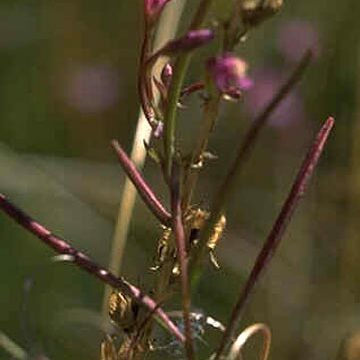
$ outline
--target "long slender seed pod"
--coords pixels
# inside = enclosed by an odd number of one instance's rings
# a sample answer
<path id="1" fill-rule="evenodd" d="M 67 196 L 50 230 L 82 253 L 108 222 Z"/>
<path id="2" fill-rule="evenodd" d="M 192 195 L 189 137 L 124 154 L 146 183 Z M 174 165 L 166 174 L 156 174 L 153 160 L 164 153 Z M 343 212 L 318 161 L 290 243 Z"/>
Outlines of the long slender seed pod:
<path id="1" fill-rule="evenodd" d="M 232 338 L 238 323 L 241 318 L 245 306 L 260 277 L 269 264 L 275 253 L 279 245 L 283 235 L 299 203 L 305 192 L 311 177 L 315 169 L 319 159 L 322 153 L 326 142 L 334 125 L 334 119 L 329 117 L 320 130 L 314 142 L 310 148 L 302 164 L 287 198 L 256 260 L 246 283 L 241 291 L 238 299 L 232 311 L 229 323 L 220 343 L 215 360 L 219 360 Z"/>
<path id="2" fill-rule="evenodd" d="M 170 220 L 171 216 L 169 212 L 165 208 L 160 201 L 156 196 L 139 171 L 118 142 L 114 139 L 111 143 L 114 150 L 123 169 L 130 179 L 138 191 L 139 194 L 152 213 L 157 217 L 162 224 L 168 224 Z"/>

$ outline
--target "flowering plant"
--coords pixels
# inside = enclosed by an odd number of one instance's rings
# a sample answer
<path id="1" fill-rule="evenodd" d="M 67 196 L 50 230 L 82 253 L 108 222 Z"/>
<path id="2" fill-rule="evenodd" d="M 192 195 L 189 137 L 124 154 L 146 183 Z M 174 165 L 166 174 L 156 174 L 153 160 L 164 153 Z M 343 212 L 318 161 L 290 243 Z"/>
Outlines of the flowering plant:
<path id="1" fill-rule="evenodd" d="M 166 7 L 171 5 L 171 0 L 144 0 L 144 36 L 139 58 L 138 85 L 140 105 L 151 130 L 151 135 L 145 146 L 150 158 L 158 165 L 159 173 L 169 192 L 169 204 L 165 205 L 143 176 L 138 168 L 116 140 L 111 141 L 113 148 L 123 169 L 146 205 L 162 227 L 163 233 L 157 244 L 156 257 L 153 265 L 154 283 L 146 290 L 151 296 L 110 271 L 101 267 L 83 253 L 75 249 L 66 241 L 48 230 L 9 201 L 4 195 L 0 195 L 0 209 L 58 253 L 114 289 L 109 297 L 108 313 L 117 330 L 112 334 L 106 334 L 100 348 L 101 360 L 141 359 L 153 351 L 160 351 L 167 346 L 155 345 L 155 334 L 158 327 L 163 327 L 173 336 L 168 345 L 174 344 L 180 355 L 190 360 L 197 358 L 197 343 L 203 329 L 198 327 L 201 321 L 222 332 L 221 340 L 212 352 L 211 359 L 238 359 L 243 346 L 249 337 L 258 332 L 264 333 L 263 360 L 268 357 L 271 337 L 269 328 L 264 324 L 255 324 L 236 335 L 245 306 L 259 279 L 270 262 L 315 168 L 334 123 L 332 117 L 326 120 L 318 133 L 303 162 L 281 210 L 255 261 L 249 276 L 241 290 L 228 322 L 224 325 L 212 317 L 205 317 L 192 310 L 191 295 L 204 268 L 210 265 L 220 268 L 214 252 L 226 225 L 226 214 L 227 204 L 235 185 L 237 175 L 242 169 L 257 142 L 259 134 L 273 112 L 300 79 L 311 58 L 311 52 L 306 52 L 296 67 L 262 111 L 256 116 L 235 152 L 233 161 L 208 209 L 203 209 L 193 203 L 193 194 L 196 189 L 197 181 L 208 161 L 215 158 L 208 149 L 209 138 L 215 130 L 221 104 L 225 100 L 241 101 L 245 92 L 256 85 L 248 74 L 248 63 L 237 54 L 236 47 L 244 42 L 248 33 L 282 8 L 282 1 L 244 0 L 234 1 L 225 19 L 219 19 L 209 26 L 208 15 L 211 11 L 213 0 L 201 0 L 188 29 L 183 35 L 170 40 L 157 50 L 153 44 L 154 35 L 162 13 Z M 202 117 L 191 154 L 184 154 L 179 145 L 179 135 L 177 129 L 178 115 L 182 108 L 186 97 L 201 91 Z M 195 82 L 184 86 L 186 74 L 195 52 L 217 42 L 219 49 L 204 62 L 203 72 Z M 175 302 L 177 297 L 181 300 L 180 322 L 178 311 L 170 312 L 165 310 L 168 303 Z M 166 61 L 158 75 L 155 70 L 160 61 Z"/>

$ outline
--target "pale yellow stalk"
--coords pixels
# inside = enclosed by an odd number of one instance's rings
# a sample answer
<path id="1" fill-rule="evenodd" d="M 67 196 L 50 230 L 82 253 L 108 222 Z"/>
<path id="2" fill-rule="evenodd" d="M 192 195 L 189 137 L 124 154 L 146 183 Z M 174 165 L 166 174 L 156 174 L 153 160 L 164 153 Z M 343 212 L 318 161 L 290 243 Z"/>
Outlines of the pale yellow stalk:
<path id="1" fill-rule="evenodd" d="M 0 331 L 0 347 L 5 351 L 14 359 L 20 360 L 24 360 L 28 359 L 28 356 L 26 352 L 17 344 L 4 333 Z"/>

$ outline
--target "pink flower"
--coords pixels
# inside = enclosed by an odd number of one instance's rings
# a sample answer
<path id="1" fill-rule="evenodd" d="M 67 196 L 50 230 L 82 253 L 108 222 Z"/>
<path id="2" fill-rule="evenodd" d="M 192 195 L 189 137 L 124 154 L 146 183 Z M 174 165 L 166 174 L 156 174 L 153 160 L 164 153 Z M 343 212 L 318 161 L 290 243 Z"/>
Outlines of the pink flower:
<path id="1" fill-rule="evenodd" d="M 144 6 L 146 18 L 151 22 L 157 19 L 164 7 L 170 0 L 144 0 Z"/>
<path id="2" fill-rule="evenodd" d="M 116 69 L 105 64 L 82 64 L 76 68 L 72 69 L 70 73 L 65 77 L 66 85 L 64 97 L 68 105 L 80 112 L 84 114 L 95 114 L 103 112 L 115 105 L 118 100 L 119 94 L 119 77 Z"/>
<path id="3" fill-rule="evenodd" d="M 219 56 L 210 58 L 207 62 L 207 70 L 219 91 L 233 98 L 238 98 L 242 92 L 247 90 L 253 86 L 253 82 L 247 75 L 248 64 L 243 60 L 230 54 L 224 54 Z"/>

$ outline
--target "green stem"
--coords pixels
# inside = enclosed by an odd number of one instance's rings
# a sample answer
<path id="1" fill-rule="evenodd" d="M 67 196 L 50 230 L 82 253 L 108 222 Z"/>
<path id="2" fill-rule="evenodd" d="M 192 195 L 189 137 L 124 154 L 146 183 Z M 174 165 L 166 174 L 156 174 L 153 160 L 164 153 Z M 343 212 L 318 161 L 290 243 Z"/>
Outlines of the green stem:
<path id="1" fill-rule="evenodd" d="M 111 246 L 109 265 L 109 269 L 119 276 L 121 272 L 121 268 L 130 224 L 132 218 L 136 197 L 136 189 L 128 178 L 125 181 L 120 201 L 119 208 L 116 220 L 115 229 Z M 176 2 L 168 6 L 161 18 L 158 29 L 155 36 L 154 43 L 154 48 L 159 48 L 175 36 L 178 26 L 186 1 L 181 2 Z M 131 159 L 139 169 L 143 168 L 146 157 L 146 150 L 143 143 L 144 139 L 147 143 L 151 137 L 151 130 L 144 115 L 140 113 L 131 152 Z M 112 290 L 106 286 L 103 298 L 103 306 L 102 311 L 104 319 L 108 319 L 108 299 Z M 160 59 L 153 70 L 156 73 L 160 72 L 165 61 Z M 158 103 L 158 97 L 155 93 L 155 103 Z"/>
<path id="2" fill-rule="evenodd" d="M 203 154 L 207 147 L 210 135 L 213 130 L 216 119 L 217 119 L 220 101 L 221 97 L 219 93 L 214 93 L 211 97 L 205 104 L 202 119 L 198 133 L 196 137 L 196 143 L 185 175 L 183 196 L 182 203 L 182 207 L 185 211 L 191 202 L 192 194 L 195 188 L 197 182 L 203 159 Z M 199 169 L 194 168 L 195 164 L 200 164 Z"/>
<path id="3" fill-rule="evenodd" d="M 179 56 L 175 64 L 173 77 L 169 91 L 168 100 L 168 105 L 164 120 L 165 132 L 164 140 L 165 162 L 165 166 L 166 178 L 169 179 L 171 171 L 173 157 L 175 152 L 176 126 L 177 111 L 178 107 L 177 106 L 187 70 L 189 66 L 192 55 L 192 52 L 190 52 Z M 211 7 L 213 0 L 202 0 L 195 14 L 189 30 L 197 29 L 201 27 Z"/>
<path id="4" fill-rule="evenodd" d="M 164 144 L 165 150 L 166 167 L 165 169 L 167 178 L 170 178 L 173 157 L 175 152 L 176 124 L 178 102 L 183 84 L 186 72 L 188 68 L 191 58 L 191 52 L 180 56 L 177 60 L 174 69 L 174 73 L 169 92 L 169 100 L 166 113 L 164 122 L 165 128 Z"/>
<path id="5" fill-rule="evenodd" d="M 186 248 L 187 244 L 183 220 L 183 216 L 181 206 L 181 178 L 179 165 L 175 162 L 174 162 L 172 170 L 170 186 L 171 186 L 171 200 L 172 222 L 172 227 L 174 234 L 178 260 L 180 268 L 181 297 L 182 299 L 183 314 L 185 329 L 185 346 L 187 358 L 189 360 L 195 360 L 195 355 L 191 322 L 190 318 L 191 306 L 191 296 L 190 285 L 188 279 L 188 271 L 187 252 Z"/>

